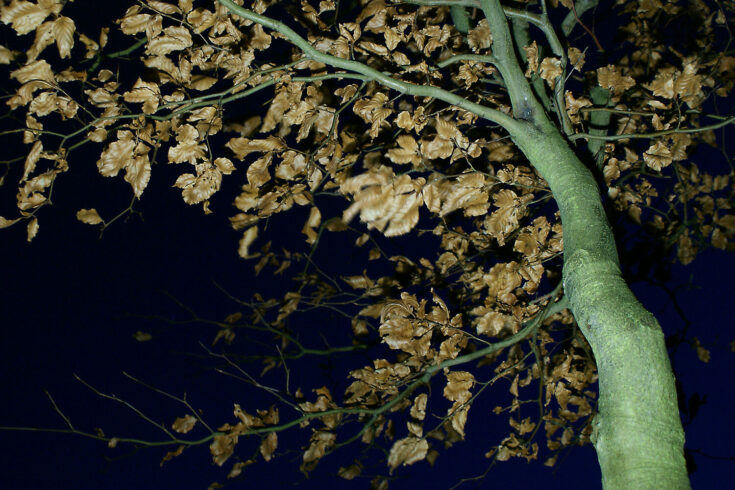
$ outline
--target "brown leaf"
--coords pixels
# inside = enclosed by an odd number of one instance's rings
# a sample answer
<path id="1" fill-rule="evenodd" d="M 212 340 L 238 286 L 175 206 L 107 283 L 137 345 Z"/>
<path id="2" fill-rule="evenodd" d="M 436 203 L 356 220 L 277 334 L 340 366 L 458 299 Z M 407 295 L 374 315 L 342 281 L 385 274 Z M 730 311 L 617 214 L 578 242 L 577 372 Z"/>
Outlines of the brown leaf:
<path id="1" fill-rule="evenodd" d="M 585 62 L 585 53 L 575 47 L 570 47 L 568 51 L 568 57 L 571 64 L 574 69 L 581 72 L 581 69 Z"/>
<path id="2" fill-rule="evenodd" d="M 213 457 L 213 462 L 221 467 L 234 452 L 234 448 L 238 441 L 238 435 L 223 434 L 225 435 L 219 435 L 214 437 L 213 441 L 210 445 L 210 452 Z"/>
<path id="3" fill-rule="evenodd" d="M 311 463 L 320 459 L 326 454 L 327 450 L 333 446 L 336 440 L 336 434 L 326 431 L 315 430 L 312 435 L 308 449 L 304 452 L 303 457 L 304 463 Z"/>
<path id="4" fill-rule="evenodd" d="M 4 24 L 9 24 L 20 35 L 26 34 L 34 30 L 44 21 L 46 17 L 52 13 L 52 10 L 48 9 L 41 5 L 22 0 L 17 0 L 8 5 L 3 5 L 0 11 L 0 18 Z M 57 11 L 53 13 L 58 13 L 58 9 Z"/>
<path id="5" fill-rule="evenodd" d="M 270 181 L 271 177 L 268 168 L 272 161 L 272 154 L 269 153 L 251 163 L 246 172 L 248 183 L 253 187 L 258 188 Z"/>
<path id="6" fill-rule="evenodd" d="M 690 107 L 694 108 L 698 106 L 700 101 L 703 97 L 702 90 L 702 77 L 697 74 L 698 68 L 696 63 L 689 63 L 684 67 L 684 71 L 678 76 L 674 85 L 674 90 Z"/>
<path id="7" fill-rule="evenodd" d="M 546 57 L 542 62 L 540 66 L 540 76 L 548 83 L 551 88 L 554 88 L 555 84 L 556 78 L 562 75 L 561 62 L 558 58 L 552 58 Z"/>
<path id="8" fill-rule="evenodd" d="M 445 373 L 447 380 L 443 393 L 444 397 L 451 401 L 466 403 L 471 397 L 470 389 L 474 384 L 474 377 L 471 372 L 463 371 L 451 371 Z"/>
<path id="9" fill-rule="evenodd" d="M 251 30 L 250 42 L 249 46 L 256 50 L 264 50 L 268 48 L 271 43 L 272 37 L 264 31 L 263 27 L 259 24 L 254 24 Z"/>
<path id="10" fill-rule="evenodd" d="M 667 146 L 661 141 L 657 141 L 649 147 L 643 155 L 644 160 L 650 168 L 656 171 L 660 171 L 661 169 L 670 165 L 673 160 L 671 152 Z"/>
<path id="11" fill-rule="evenodd" d="M 117 140 L 109 144 L 102 153 L 97 163 L 100 174 L 106 177 L 116 176 L 119 171 L 124 168 L 133 157 L 133 151 L 136 145 L 133 139 L 133 134 L 129 131 L 122 130 L 117 132 Z"/>
<path id="12" fill-rule="evenodd" d="M 426 456 L 429 447 L 426 439 L 414 437 L 406 437 L 395 442 L 390 451 L 388 458 L 388 464 L 391 472 L 400 465 L 410 465 L 416 462 L 423 460 Z"/>
<path id="13" fill-rule="evenodd" d="M 241 160 L 247 155 L 253 152 L 269 152 L 286 148 L 285 147 L 281 140 L 273 136 L 270 136 L 265 139 L 253 139 L 253 140 L 246 138 L 232 138 L 225 146 L 231 149 L 237 158 Z M 261 128 L 261 131 L 266 131 L 266 128 Z"/>
<path id="14" fill-rule="evenodd" d="M 277 432 L 271 432 L 261 441 L 260 448 L 260 452 L 263 457 L 265 461 L 270 461 L 277 447 Z"/>
<path id="15" fill-rule="evenodd" d="M 428 396 L 425 392 L 416 396 L 412 405 L 410 412 L 411 417 L 415 419 L 420 421 L 424 420 L 426 413 L 426 409 L 428 398 Z"/>
<path id="16" fill-rule="evenodd" d="M 9 220 L 1 216 L 0 217 L 0 229 L 6 228 L 19 221 L 20 219 L 21 218 L 12 219 L 14 220 Z"/>
<path id="17" fill-rule="evenodd" d="M 241 475 L 244 468 L 254 463 L 255 461 L 251 459 L 246 461 L 241 461 L 234 464 L 230 472 L 228 473 L 227 478 L 230 479 L 235 478 Z M 207 489 L 209 490 L 215 487 L 211 486 Z"/>
<path id="18" fill-rule="evenodd" d="M 155 112 L 158 107 L 161 96 L 160 89 L 158 85 L 154 83 L 143 81 L 142 79 L 138 78 L 130 91 L 123 93 L 123 99 L 128 102 L 139 103 L 143 103 L 143 112 L 146 114 L 151 114 Z"/>
<path id="19" fill-rule="evenodd" d="M 143 13 L 132 13 L 130 10 L 131 14 L 127 15 L 121 20 L 120 24 L 122 32 L 128 35 L 133 35 L 145 31 L 146 27 L 152 18 L 151 14 Z"/>
<path id="20" fill-rule="evenodd" d="M 609 65 L 606 67 L 597 68 L 597 74 L 598 82 L 601 87 L 611 89 L 616 94 L 620 94 L 624 92 L 635 85 L 635 80 L 629 76 L 624 76 L 620 74 L 617 67 L 613 65 Z"/>
<path id="21" fill-rule="evenodd" d="M 396 140 L 396 141 L 400 147 L 391 149 L 386 153 L 388 157 L 392 162 L 400 164 L 411 163 L 414 165 L 418 165 L 421 161 L 418 152 L 418 145 L 413 137 L 409 135 L 401 135 Z"/>
<path id="22" fill-rule="evenodd" d="M 20 182 L 21 183 L 25 182 L 33 171 L 34 171 L 37 163 L 40 159 L 43 148 L 42 142 L 40 140 L 35 142 L 33 146 L 29 152 L 26 158 L 24 168 L 24 172 Z"/>
<path id="23" fill-rule="evenodd" d="M 31 242 L 36 235 L 37 235 L 39 228 L 38 219 L 34 217 L 34 218 L 29 221 L 27 227 L 27 242 Z"/>
<path id="24" fill-rule="evenodd" d="M 206 146 L 199 142 L 200 138 L 198 130 L 193 126 L 189 124 L 184 124 L 178 128 L 176 138 L 178 144 L 169 148 L 168 155 L 168 159 L 170 163 L 179 163 L 188 162 L 193 165 L 206 156 Z"/>
<path id="25" fill-rule="evenodd" d="M 319 226 L 321 222 L 321 213 L 317 207 L 312 207 L 310 210 L 310 214 L 307 220 L 302 229 L 302 233 L 304 233 L 307 237 L 307 243 L 312 244 L 316 241 L 317 235 L 315 228 Z"/>
<path id="26" fill-rule="evenodd" d="M 221 188 L 222 175 L 216 166 L 208 162 L 195 165 L 196 171 L 196 175 L 190 174 L 183 174 L 179 176 L 174 184 L 174 186 L 182 189 L 182 197 L 187 204 L 195 204 L 203 202 L 208 199 Z"/>
<path id="27" fill-rule="evenodd" d="M 187 48 L 192 45 L 192 39 L 189 31 L 186 27 L 172 26 L 164 29 L 163 34 L 153 39 L 147 44 L 146 51 L 147 54 L 163 56 L 175 51 L 179 51 Z"/>
<path id="28" fill-rule="evenodd" d="M 167 452 L 167 453 L 163 458 L 160 463 L 160 466 L 163 466 L 163 464 L 177 456 L 181 455 L 186 447 L 185 445 L 180 445 L 176 450 Z"/>
<path id="29" fill-rule="evenodd" d="M 470 30 L 468 34 L 468 43 L 473 52 L 478 52 L 488 48 L 492 45 L 493 38 L 486 19 L 482 18 L 473 29 Z"/>
<path id="30" fill-rule="evenodd" d="M 538 47 L 536 41 L 534 41 L 528 46 L 524 46 L 523 48 L 525 52 L 527 60 L 528 66 L 525 73 L 525 77 L 530 77 L 537 72 L 538 68 Z"/>
<path id="31" fill-rule="evenodd" d="M 147 153 L 146 154 L 138 156 L 131 160 L 126 167 L 126 174 L 124 178 L 131 186 L 136 197 L 140 198 L 143 192 L 149 183 L 151 172 L 151 168 Z M 147 147 L 144 145 L 138 145 L 141 147 L 147 151 Z"/>
<path id="32" fill-rule="evenodd" d="M 185 434 L 191 431 L 197 423 L 197 419 L 193 416 L 188 414 L 183 417 L 178 417 L 172 425 L 172 429 L 177 432 Z"/>
<path id="33" fill-rule="evenodd" d="M 239 243 L 238 253 L 240 257 L 245 258 L 250 258 L 251 256 L 249 250 L 250 245 L 251 245 L 257 236 L 258 232 L 257 226 L 250 226 L 244 233 Z"/>
<path id="34" fill-rule="evenodd" d="M 709 350 L 703 346 L 697 337 L 693 337 L 693 346 L 695 350 L 700 361 L 707 363 L 710 361 L 711 355 Z"/>
<path id="35" fill-rule="evenodd" d="M 409 232 L 417 224 L 419 215 L 418 210 L 422 201 L 421 190 L 425 182 L 423 178 L 412 180 L 409 174 L 404 174 L 396 177 L 390 168 L 382 166 L 370 171 L 346 180 L 340 187 L 342 192 L 354 195 L 354 201 L 344 212 L 342 218 L 344 222 L 349 223 L 358 213 L 361 220 L 368 223 L 369 228 L 375 228 L 387 236 L 398 236 Z"/>
<path id="36" fill-rule="evenodd" d="M 361 466 L 357 464 L 353 464 L 348 467 L 340 467 L 338 471 L 338 476 L 346 480 L 352 480 L 357 477 L 361 472 Z"/>
<path id="37" fill-rule="evenodd" d="M 53 22 L 52 32 L 61 58 L 69 57 L 74 41 L 75 23 L 70 17 L 60 16 Z"/>

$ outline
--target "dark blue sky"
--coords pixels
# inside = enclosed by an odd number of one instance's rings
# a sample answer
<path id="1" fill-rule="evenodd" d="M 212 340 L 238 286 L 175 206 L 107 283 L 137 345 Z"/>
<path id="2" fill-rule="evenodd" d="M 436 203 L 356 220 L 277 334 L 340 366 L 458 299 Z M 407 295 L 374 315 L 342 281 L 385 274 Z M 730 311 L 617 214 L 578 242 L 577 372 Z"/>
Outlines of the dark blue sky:
<path id="1" fill-rule="evenodd" d="M 48 390 L 77 427 L 89 430 L 100 425 L 108 434 L 161 438 L 138 418 L 111 402 L 102 400 L 73 379 L 74 372 L 102 391 L 116 393 L 157 420 L 168 424 L 184 410 L 122 377 L 122 370 L 177 395 L 186 391 L 194 407 L 203 409 L 215 424 L 232 421 L 232 403 L 260 407 L 253 391 L 212 372 L 205 362 L 187 357 L 185 353 L 202 353 L 195 341 L 208 342 L 213 335 L 205 329 L 184 329 L 184 334 L 160 322 L 125 316 L 152 314 L 184 319 L 186 315 L 161 293 L 165 289 L 204 316 L 221 318 L 235 309 L 214 287 L 212 280 L 237 293 L 252 293 L 254 280 L 262 286 L 267 277 L 253 278 L 252 265 L 236 256 L 236 234 L 229 231 L 223 217 L 203 217 L 197 209 L 183 206 L 174 190 L 151 199 L 158 211 L 112 228 L 99 241 L 92 229 L 74 221 L 61 200 L 57 212 L 68 221 L 50 222 L 30 246 L 24 243 L 22 230 L 10 230 L 4 241 L 10 269 L 5 277 L 12 287 L 1 297 L 8 334 L 0 352 L 2 389 L 11 403 L 0 408 L 0 419 L 4 425 L 63 427 L 63 422 L 53 410 L 43 391 Z M 159 469 L 163 449 L 149 449 L 128 457 L 126 449 L 108 450 L 104 444 L 68 435 L 28 433 L 2 433 L 3 447 L 8 450 L 0 469 L 7 488 L 131 488 L 184 488 L 203 488 L 226 473 L 213 467 L 206 447 L 192 449 Z M 432 472 L 424 462 L 409 469 L 412 487 L 418 478 L 446 488 L 462 477 L 475 476 L 485 468 L 483 454 L 507 432 L 505 417 L 489 417 L 478 410 L 468 426 L 479 434 L 492 434 L 486 439 L 478 437 L 443 454 Z M 340 484 L 333 474 L 337 466 L 350 464 L 361 443 L 327 459 L 307 482 L 298 472 L 299 450 L 309 436 L 303 431 L 296 434 L 294 453 L 275 462 L 249 468 L 248 486 L 255 480 L 267 483 L 267 488 L 280 488 L 295 480 L 304 489 Z M 551 474 L 546 468 L 513 462 L 498 466 L 493 478 L 503 474 L 509 488 L 523 488 Z M 578 462 L 584 461 L 589 485 L 599 478 L 592 448 L 574 449 L 559 471 L 576 476 Z M 138 343 L 131 336 L 138 328 L 155 334 L 152 342 Z M 349 250 L 341 257 L 333 252 L 327 254 L 332 261 L 348 258 Z M 494 426 L 484 427 L 483 419 L 495 418 Z M 320 386 L 318 380 L 304 384 L 305 389 Z M 406 488 L 404 480 L 393 483 L 392 488 Z M 335 370 L 335 376 L 344 376 L 344 371 Z"/>
<path id="2" fill-rule="evenodd" d="M 194 407 L 203 409 L 213 424 L 231 421 L 232 404 L 268 406 L 248 389 L 211 371 L 211 364 L 186 355 L 201 353 L 196 341 L 210 341 L 212 333 L 203 328 L 179 328 L 129 315 L 158 315 L 182 319 L 187 315 L 161 292 L 166 290 L 205 316 L 220 318 L 236 309 L 214 286 L 213 281 L 243 297 L 268 282 L 268 275 L 253 278 L 252 265 L 236 256 L 236 234 L 228 229 L 223 212 L 205 218 L 198 209 L 184 206 L 176 192 L 164 190 L 166 176 L 154 173 L 153 192 L 143 202 L 144 218 L 115 225 L 99 240 L 94 229 L 72 219 L 79 197 L 59 186 L 58 205 L 41 224 L 41 232 L 31 245 L 25 243 L 23 229 L 3 230 L 4 286 L 0 300 L 5 337 L 0 348 L 0 380 L 4 402 L 0 407 L 2 425 L 64 427 L 43 392 L 48 390 L 68 417 L 81 429 L 103 428 L 108 434 L 161 438 L 142 421 L 112 402 L 101 399 L 73 379 L 75 373 L 101 390 L 119 395 L 156 419 L 167 424 L 184 413 L 182 408 L 125 379 L 122 370 L 176 395 L 186 392 Z M 68 435 L 2 432 L 1 437 L 4 457 L 0 459 L 0 480 L 5 488 L 203 488 L 215 480 L 224 480 L 224 473 L 211 464 L 206 447 L 193 448 L 160 469 L 158 464 L 165 450 L 152 448 L 130 455 L 129 448 L 107 449 L 104 444 Z M 708 400 L 687 429 L 687 446 L 713 456 L 735 455 L 735 431 L 730 417 L 735 391 L 728 380 L 735 363 L 727 344 L 734 338 L 731 310 L 733 255 L 710 250 L 689 268 L 674 267 L 673 285 L 689 281 L 697 288 L 680 293 L 681 306 L 692 322 L 691 330 L 713 352 L 710 364 L 701 364 L 691 348 L 681 347 L 674 361 L 686 394 L 702 393 Z M 468 425 L 469 440 L 441 453 L 435 469 L 421 462 L 404 472 L 411 479 L 394 481 L 390 488 L 408 488 L 420 480 L 441 489 L 484 470 L 486 450 L 502 438 L 506 420 L 473 407 Z M 572 449 L 556 471 L 518 460 L 497 465 L 488 480 L 505 488 L 588 488 L 598 486 L 599 476 L 594 450 L 588 446 Z M 326 459 L 310 480 L 304 481 L 298 471 L 298 449 L 306 443 L 306 432 L 294 432 L 293 452 L 275 463 L 252 466 L 244 483 L 265 482 L 269 488 L 288 487 L 287 482 L 298 481 L 301 488 L 320 488 L 340 484 L 333 474 L 336 468 L 350 463 L 361 444 Z M 734 462 L 695 456 L 698 469 L 692 476 L 696 488 L 711 488 L 735 478 Z M 662 290 L 637 284 L 635 288 L 644 303 L 655 313 L 668 333 L 676 332 L 683 325 Z M 151 342 L 137 343 L 131 335 L 138 329 L 154 333 Z M 339 251 L 326 250 L 320 258 L 340 261 Z M 355 488 L 367 488 L 364 480 Z"/>

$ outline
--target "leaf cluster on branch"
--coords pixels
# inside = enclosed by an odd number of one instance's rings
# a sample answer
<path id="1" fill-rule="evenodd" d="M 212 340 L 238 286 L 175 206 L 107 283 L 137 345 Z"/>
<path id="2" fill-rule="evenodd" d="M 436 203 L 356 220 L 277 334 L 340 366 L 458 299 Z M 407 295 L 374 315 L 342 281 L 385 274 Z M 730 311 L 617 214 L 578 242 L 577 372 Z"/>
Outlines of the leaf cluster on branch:
<path id="1" fill-rule="evenodd" d="M 715 113 L 733 90 L 735 59 L 729 49 L 733 2 L 633 0 L 598 6 L 596 1 L 525 1 L 505 10 L 512 39 L 490 29 L 490 0 L 253 1 L 142 0 L 134 3 L 109 27 L 80 33 L 63 0 L 12 0 L 1 7 L 0 20 L 18 35 L 0 54 L 15 88 L 4 99 L 12 125 L 1 136 L 25 147 L 4 162 L 3 187 L 17 186 L 15 209 L 2 209 L 0 228 L 26 223 L 29 242 L 39 233 L 39 219 L 70 166 L 85 164 L 74 155 L 94 155 L 99 175 L 128 182 L 131 204 L 120 212 L 100 212 L 95 201 L 75 213 L 78 220 L 101 229 L 135 210 L 159 166 L 173 166 L 183 201 L 209 212 L 227 213 L 218 195 L 229 178 L 239 185 L 230 222 L 240 234 L 238 255 L 255 261 L 255 273 L 290 274 L 294 285 L 281 297 L 239 300 L 241 311 L 218 323 L 214 343 L 235 351 L 240 337 L 257 336 L 273 348 L 262 360 L 264 370 L 287 369 L 302 357 L 374 349 L 382 356 L 349 372 L 350 385 L 341 397 L 320 385 L 307 394 L 288 386 L 268 388 L 222 353 L 231 373 L 277 396 L 274 406 L 243 408 L 235 401 L 232 421 L 208 427 L 193 409 L 173 421 L 173 432 L 207 431 L 206 437 L 186 442 L 173 435 L 163 443 L 177 446 L 163 460 L 178 456 L 186 446 L 208 443 L 214 463 L 223 466 L 239 454 L 228 475 L 234 478 L 259 457 L 268 462 L 278 455 L 278 433 L 296 426 L 310 430 L 301 468 L 308 472 L 328 453 L 357 439 L 369 447 L 388 444 L 388 469 L 439 456 L 438 450 L 464 439 L 473 402 L 487 387 L 504 386 L 507 400 L 494 411 L 508 416 L 509 436 L 484 448 L 492 461 L 539 457 L 538 431 L 543 428 L 546 464 L 553 465 L 561 449 L 589 441 L 596 374 L 590 349 L 557 294 L 564 238 L 548 185 L 512 143 L 515 134 L 533 129 L 539 113 L 548 113 L 595 170 L 613 211 L 626 214 L 673 249 L 685 265 L 704 247 L 734 249 L 733 164 L 715 174 L 691 161 L 699 145 L 718 145 L 717 131 L 735 121 L 732 115 Z M 336 276 L 311 260 L 328 233 L 351 235 L 367 269 Z M 317 309 L 333 310 L 350 325 L 355 340 L 341 347 L 322 348 L 299 327 L 299 317 Z M 309 208 L 302 230 L 307 248 L 286 250 L 258 240 L 268 222 L 297 206 Z M 385 239 L 410 233 L 436 244 L 437 254 L 394 255 L 384 251 Z M 617 37 L 597 35 L 584 13 L 593 6 L 623 20 Z M 678 40 L 668 29 L 685 18 L 695 26 Z M 447 409 L 434 409 L 430 386 L 439 386 Z M 340 472 L 345 479 L 356 477 L 360 461 Z M 256 454 L 240 447 L 256 440 Z M 266 104 L 253 112 L 252 99 Z"/>

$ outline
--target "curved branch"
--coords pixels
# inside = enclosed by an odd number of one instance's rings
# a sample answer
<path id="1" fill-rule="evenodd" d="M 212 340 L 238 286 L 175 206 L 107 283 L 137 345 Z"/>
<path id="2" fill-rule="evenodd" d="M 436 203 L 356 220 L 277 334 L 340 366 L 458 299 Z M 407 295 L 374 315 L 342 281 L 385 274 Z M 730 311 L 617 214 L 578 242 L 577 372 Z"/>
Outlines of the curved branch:
<path id="1" fill-rule="evenodd" d="M 490 121 L 500 125 L 513 134 L 521 132 L 527 125 L 500 111 L 469 101 L 446 90 L 437 87 L 421 85 L 401 81 L 359 62 L 336 57 L 319 51 L 312 46 L 309 42 L 285 24 L 274 19 L 257 14 L 252 11 L 239 6 L 231 0 L 217 0 L 231 12 L 236 15 L 279 32 L 300 49 L 306 57 L 323 64 L 361 74 L 385 86 L 401 93 L 414 96 L 435 98 L 468 111 Z"/>
<path id="2" fill-rule="evenodd" d="M 510 96 L 514 114 L 517 117 L 531 121 L 535 120 L 535 115 L 543 114 L 543 107 L 535 95 L 528 80 L 521 68 L 512 43 L 512 39 L 506 15 L 498 0 L 481 0 L 480 4 L 493 36 L 493 54 L 498 61 L 497 66 L 504 80 Z M 530 109 L 531 115 L 527 114 Z"/>
<path id="3" fill-rule="evenodd" d="M 564 48 L 547 16 L 542 16 L 524 11 L 506 7 L 503 10 L 508 17 L 514 19 L 524 20 L 534 25 L 542 31 L 547 39 L 552 50 L 556 55 L 560 57 L 564 55 Z"/>
<path id="4" fill-rule="evenodd" d="M 626 139 L 648 139 L 672 134 L 697 133 L 721 128 L 730 124 L 735 123 L 735 115 L 718 123 L 709 126 L 705 126 L 697 128 L 677 128 L 647 133 L 640 133 L 613 135 L 597 135 L 585 133 L 579 133 L 569 137 L 570 140 L 575 140 L 583 138 L 590 140 L 597 140 L 612 141 Z"/>
<path id="5" fill-rule="evenodd" d="M 436 67 L 443 68 L 449 65 L 457 62 L 466 61 L 473 61 L 481 63 L 487 63 L 495 65 L 497 61 L 493 56 L 487 55 L 465 54 L 458 54 L 436 63 Z"/>
<path id="6" fill-rule="evenodd" d="M 475 8 L 480 8 L 480 0 L 400 0 L 392 2 L 394 4 L 399 4 L 404 3 L 425 6 L 459 6 Z"/>
<path id="7" fill-rule="evenodd" d="M 548 19 L 534 13 L 510 7 L 503 7 L 503 11 L 508 18 L 522 20 L 534 25 L 538 28 L 543 31 L 553 52 L 560 57 L 564 51 L 562 44 Z M 404 0 L 396 3 L 405 3 L 426 6 L 447 6 L 451 7 L 458 6 L 477 8 L 482 8 L 480 0 Z"/>

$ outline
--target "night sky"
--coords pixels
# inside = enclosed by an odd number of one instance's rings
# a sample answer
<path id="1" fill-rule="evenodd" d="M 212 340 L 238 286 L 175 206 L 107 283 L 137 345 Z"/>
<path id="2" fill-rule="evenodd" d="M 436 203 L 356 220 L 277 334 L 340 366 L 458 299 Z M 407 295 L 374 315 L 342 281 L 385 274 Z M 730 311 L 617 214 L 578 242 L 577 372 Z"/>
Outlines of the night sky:
<path id="1" fill-rule="evenodd" d="M 204 363 L 187 355 L 203 353 L 196 341 L 210 342 L 213 334 L 202 327 L 184 329 L 130 315 L 155 315 L 182 319 L 188 316 L 165 295 L 164 290 L 203 315 L 219 319 L 237 308 L 215 288 L 213 281 L 235 293 L 253 292 L 252 264 L 236 257 L 236 233 L 229 231 L 222 217 L 203 217 L 198 209 L 185 207 L 174 191 L 162 191 L 154 201 L 158 211 L 109 229 L 99 241 L 92 228 L 73 221 L 71 212 L 66 213 L 67 222 L 48 220 L 48 227 L 28 246 L 20 229 L 7 231 L 5 243 L 14 244 L 3 253 L 11 267 L 5 277 L 10 287 L 1 298 L 10 337 L 1 346 L 3 391 L 13 403 L 3 405 L 0 414 L 3 425 L 61 427 L 63 423 L 44 394 L 47 389 L 67 416 L 82 430 L 101 426 L 107 434 L 161 438 L 138 418 L 110 401 L 102 400 L 73 379 L 75 373 L 99 390 L 118 394 L 156 419 L 168 424 L 184 411 L 123 377 L 122 371 L 179 396 L 186 391 L 193 405 L 218 422 L 232 421 L 232 403 L 258 406 L 251 389 L 243 399 L 243 387 L 211 371 Z M 122 447 L 111 451 L 104 444 L 69 435 L 3 432 L 3 446 L 9 450 L 0 470 L 7 480 L 6 488 L 128 488 L 132 487 L 203 488 L 227 474 L 212 465 L 207 446 L 192 448 L 160 469 L 159 462 L 166 450 L 155 448 L 131 454 Z M 306 443 L 307 432 L 296 433 L 295 453 L 272 463 L 250 467 L 244 484 L 265 483 L 267 488 L 289 487 L 292 482 L 306 489 L 341 483 L 333 475 L 337 466 L 349 464 L 360 444 L 326 459 L 308 481 L 298 473 L 299 447 Z M 442 455 L 429 476 L 426 463 L 412 466 L 404 477 L 424 478 L 444 489 L 463 477 L 474 476 L 485 468 L 483 455 L 493 443 L 478 437 L 473 444 L 471 440 Z M 510 484 L 529 487 L 541 475 L 551 475 L 548 470 L 516 461 L 500 465 L 495 473 L 508 475 Z M 558 474 L 576 475 L 575 465 L 584 460 L 589 485 L 600 478 L 591 448 L 574 449 Z M 153 333 L 154 339 L 141 344 L 131 337 L 137 329 Z M 499 417 L 490 433 L 502 438 L 506 430 L 505 417 Z M 349 249 L 342 254 L 327 249 L 323 255 L 335 261 L 349 257 Z M 469 426 L 484 432 L 481 409 Z M 404 480 L 397 480 L 391 487 L 405 488 Z M 304 388 L 321 386 L 307 381 Z M 59 208 L 66 207 L 59 195 Z M 336 377 L 344 371 L 335 369 Z"/>
<path id="2" fill-rule="evenodd" d="M 96 153 L 76 152 L 69 173 L 62 176 L 54 192 L 55 206 L 41 212 L 39 235 L 28 245 L 24 226 L 0 230 L 0 250 L 3 263 L 0 284 L 0 308 L 4 338 L 0 345 L 0 425 L 64 429 L 64 423 L 45 394 L 47 390 L 75 427 L 89 432 L 100 426 L 107 435 L 158 440 L 163 436 L 120 404 L 100 398 L 75 379 L 75 374 L 101 391 L 118 395 L 157 421 L 169 426 L 185 409 L 123 376 L 123 371 L 161 390 L 187 398 L 213 425 L 233 421 L 232 406 L 238 402 L 245 409 L 266 408 L 272 399 L 213 371 L 214 364 L 197 342 L 209 345 L 215 332 L 201 325 L 173 325 L 151 315 L 175 321 L 189 316 L 172 298 L 195 310 L 200 316 L 219 320 L 239 309 L 218 287 L 244 299 L 263 287 L 272 293 L 288 291 L 287 280 L 267 273 L 254 277 L 252 263 L 237 256 L 238 234 L 229 227 L 232 194 L 242 176 L 235 175 L 212 204 L 214 215 L 204 216 L 199 208 L 185 205 L 172 185 L 181 170 L 155 165 L 150 184 L 137 208 L 142 214 L 114 224 L 100 238 L 97 228 L 82 224 L 73 217 L 78 209 L 96 207 L 106 218 L 122 210 L 130 200 L 129 185 L 120 179 L 104 179 L 96 174 Z M 693 349 L 683 344 L 672 359 L 687 403 L 705 400 L 694 417 L 684 416 L 687 444 L 697 468 L 691 476 L 694 488 L 722 488 L 735 479 L 735 425 L 733 421 L 735 356 L 728 344 L 735 339 L 732 305 L 735 255 L 708 249 L 688 267 L 674 266 L 668 287 L 675 290 L 679 306 L 690 322 L 687 331 L 711 351 L 710 363 L 701 363 Z M 207 445 L 192 448 L 160 467 L 162 456 L 175 447 L 134 450 L 128 445 L 109 450 L 104 443 L 72 435 L 1 431 L 0 436 L 0 489 L 203 488 L 215 481 L 224 482 L 230 463 L 221 469 L 212 464 Z M 492 392 L 470 409 L 467 441 L 441 453 L 433 469 L 426 461 L 398 470 L 389 488 L 446 488 L 483 472 L 488 462 L 483 455 L 508 433 L 507 416 L 493 416 Z M 274 462 L 250 466 L 231 487 L 302 488 L 368 488 L 369 477 L 348 483 L 334 476 L 338 467 L 350 465 L 363 446 L 358 442 L 325 459 L 307 480 L 298 470 L 302 448 L 308 442 L 308 429 L 289 432 L 279 442 L 279 451 L 289 451 Z M 521 459 L 498 464 L 481 483 L 468 483 L 458 488 L 597 488 L 601 477 L 591 445 L 566 450 L 553 470 Z M 315 360 L 293 377 L 306 391 L 329 383 L 344 390 L 346 369 L 363 366 L 364 358 L 341 357 L 327 367 Z M 680 332 L 686 324 L 663 289 L 639 282 L 632 287 L 645 306 L 655 314 L 668 336 Z M 302 208 L 272 220 L 255 245 L 271 240 L 307 251 L 300 231 L 307 214 Z M 337 237 L 318 250 L 314 260 L 335 272 L 360 273 L 348 244 L 355 240 Z M 325 323 L 321 328 L 349 328 L 329 316 L 314 319 Z M 391 244 L 396 248 L 428 245 L 407 237 Z M 2 215 L 14 196 L 7 183 L 2 190 Z M 138 330 L 151 333 L 152 340 L 138 343 L 133 335 Z M 386 473 L 388 468 L 375 466 L 365 473 Z M 339 399 L 343 393 L 336 388 L 332 393 Z M 192 438 L 206 434 L 193 431 Z"/>
<path id="3" fill-rule="evenodd" d="M 135 216 L 113 226 L 99 239 L 96 229 L 75 221 L 73 211 L 91 200 L 59 185 L 56 204 L 32 244 L 26 244 L 24 228 L 4 229 L 2 310 L 5 338 L 0 347 L 0 377 L 5 403 L 0 406 L 2 425 L 62 428 L 63 424 L 43 392 L 47 389 L 74 425 L 88 431 L 101 426 L 107 434 L 160 440 L 161 435 L 127 410 L 92 393 L 73 378 L 74 373 L 101 391 L 117 394 L 160 422 L 170 424 L 184 409 L 122 376 L 124 371 L 145 382 L 179 396 L 186 392 L 193 406 L 203 410 L 213 424 L 232 421 L 232 404 L 267 406 L 252 390 L 213 372 L 197 342 L 210 343 L 213 332 L 201 326 L 180 327 L 144 317 L 156 314 L 171 319 L 187 319 L 187 314 L 169 298 L 173 296 L 205 317 L 219 319 L 238 309 L 213 283 L 240 297 L 248 297 L 255 287 L 282 288 L 281 280 L 265 275 L 254 278 L 251 262 L 240 259 L 235 251 L 238 235 L 226 226 L 226 202 L 215 203 L 216 214 L 204 217 L 199 209 L 183 205 L 176 190 L 166 190 L 169 176 L 154 172 L 152 187 L 141 205 L 143 220 Z M 691 477 L 695 488 L 715 488 L 735 477 L 735 465 L 730 458 L 735 452 L 735 431 L 730 417 L 735 391 L 728 378 L 735 365 L 735 356 L 727 347 L 733 336 L 730 279 L 735 268 L 732 254 L 708 250 L 690 267 L 675 267 L 670 285 L 683 287 L 678 294 L 681 307 L 691 322 L 690 330 L 713 352 L 709 365 L 698 360 L 693 348 L 680 347 L 674 365 L 687 397 L 699 394 L 707 400 L 687 428 L 687 447 L 694 450 L 697 470 Z M 5 488 L 204 488 L 213 481 L 223 481 L 226 473 L 212 465 L 206 446 L 190 449 L 161 468 L 159 462 L 166 450 L 159 448 L 130 452 L 130 448 L 106 449 L 105 444 L 69 435 L 3 432 L 0 474 Z M 400 472 L 390 488 L 406 488 L 422 481 L 441 489 L 482 472 L 487 462 L 482 455 L 504 436 L 506 417 L 492 417 L 492 393 L 488 393 L 485 409 L 480 402 L 470 411 L 467 441 L 441 453 L 435 468 L 421 462 Z M 500 464 L 490 472 L 489 480 L 506 488 L 587 488 L 599 486 L 599 472 L 592 446 L 569 449 L 555 471 L 519 460 Z M 280 441 L 279 450 L 290 440 L 294 451 L 274 463 L 246 467 L 247 477 L 234 485 L 264 483 L 267 488 L 288 488 L 292 482 L 304 489 L 341 484 L 334 475 L 336 468 L 350 464 L 360 444 L 325 459 L 308 481 L 298 472 L 299 448 L 306 444 L 306 431 L 296 432 Z M 684 326 L 663 290 L 638 283 L 634 288 L 645 305 L 655 314 L 669 335 Z M 318 252 L 316 259 L 335 263 L 350 262 L 350 250 L 337 247 Z M 300 228 L 305 213 L 296 212 L 272 224 L 272 230 L 282 230 L 290 223 Z M 116 189 L 125 196 L 127 183 L 105 180 L 98 187 Z M 153 334 L 152 341 L 139 343 L 132 336 L 138 329 Z M 338 360 L 332 374 L 340 376 L 343 361 Z M 321 386 L 307 377 L 302 387 Z M 263 237 L 277 239 L 285 232 L 277 231 Z M 358 481 L 355 488 L 367 488 L 367 481 Z M 114 192 L 105 196 L 114 202 Z"/>

